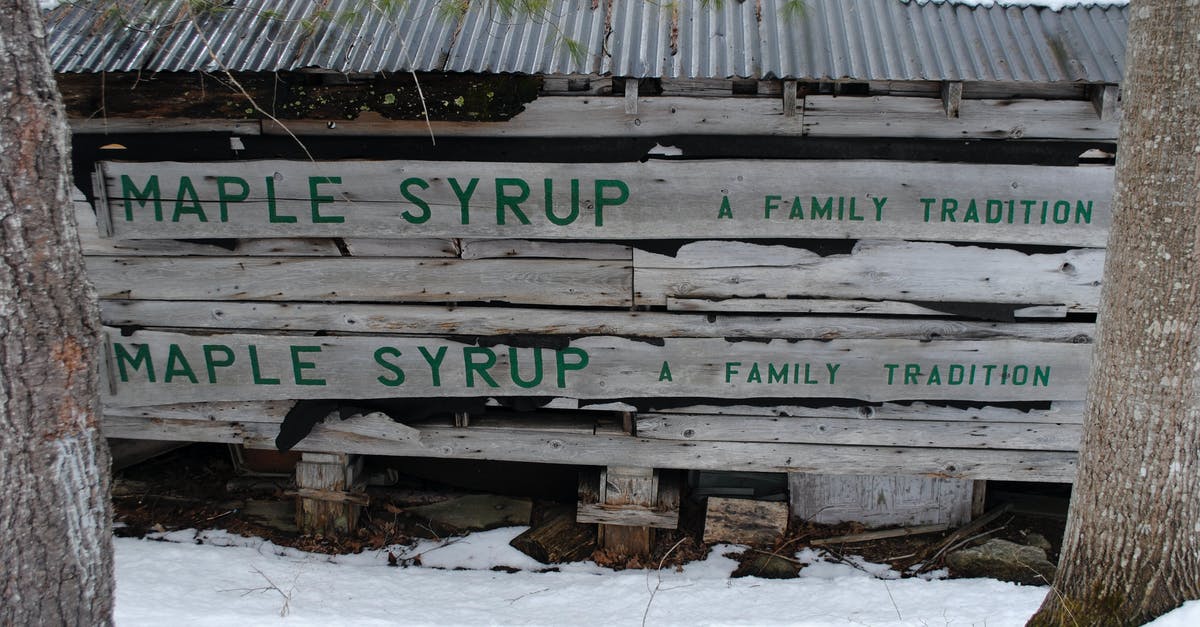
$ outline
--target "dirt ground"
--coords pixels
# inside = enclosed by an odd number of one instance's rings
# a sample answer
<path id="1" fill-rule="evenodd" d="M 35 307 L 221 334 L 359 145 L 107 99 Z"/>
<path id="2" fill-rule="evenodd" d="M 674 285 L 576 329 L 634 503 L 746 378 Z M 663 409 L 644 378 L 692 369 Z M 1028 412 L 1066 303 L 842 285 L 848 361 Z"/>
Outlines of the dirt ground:
<path id="1" fill-rule="evenodd" d="M 411 542 L 418 538 L 436 538 L 463 533 L 464 529 L 438 523 L 409 511 L 415 507 L 446 501 L 473 491 L 400 473 L 382 466 L 368 471 L 384 472 L 390 485 L 367 488 L 371 505 L 364 510 L 358 531 L 341 537 L 300 534 L 294 522 L 295 497 L 288 492 L 295 489 L 288 475 L 258 476 L 239 472 L 227 447 L 220 445 L 192 445 L 115 473 L 113 497 L 117 535 L 140 537 L 150 532 L 183 529 L 223 529 L 240 535 L 263 537 L 277 544 L 320 553 L 351 553 Z M 862 542 L 831 544 L 818 547 L 833 557 L 854 565 L 849 556 L 860 556 L 870 562 L 887 564 L 908 576 L 941 568 L 947 552 L 997 537 L 1025 544 L 1033 533 L 1045 537 L 1051 546 L 1047 556 L 1056 562 L 1065 523 L 1065 498 L 1060 494 L 1021 494 L 1022 486 L 1005 485 L 989 499 L 988 512 L 1002 511 L 989 523 L 966 533 L 955 530 Z M 631 558 L 596 549 L 591 558 L 596 562 L 613 568 L 645 568 L 674 567 L 705 557 L 709 548 L 702 542 L 703 506 L 685 499 L 679 530 L 656 530 L 651 555 Z M 801 565 L 792 557 L 816 540 L 865 532 L 861 524 L 817 525 L 794 520 L 786 535 L 770 546 L 754 546 L 740 556 L 741 566 L 733 576 L 793 577 Z M 532 496 L 531 518 L 536 522 L 543 511 L 570 501 L 565 494 L 554 500 L 542 490 Z"/>

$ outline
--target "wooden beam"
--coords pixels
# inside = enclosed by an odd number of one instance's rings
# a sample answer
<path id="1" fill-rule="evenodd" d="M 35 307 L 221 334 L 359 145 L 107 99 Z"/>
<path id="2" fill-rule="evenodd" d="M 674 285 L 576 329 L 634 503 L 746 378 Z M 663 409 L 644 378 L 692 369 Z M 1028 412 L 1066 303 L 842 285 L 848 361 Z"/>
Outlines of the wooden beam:
<path id="1" fill-rule="evenodd" d="M 783 80 L 783 115 L 787 117 L 795 117 L 798 109 L 797 80 Z"/>
<path id="2" fill-rule="evenodd" d="M 658 477 L 653 468 L 620 466 L 608 466 L 601 472 L 600 503 L 602 508 L 613 508 L 606 513 L 616 514 L 619 518 L 600 524 L 598 531 L 598 542 L 601 548 L 622 556 L 648 556 L 653 543 L 653 528 L 645 525 L 629 524 L 634 521 L 621 520 L 620 515 L 628 513 L 635 518 L 650 512 L 657 502 Z"/>
<path id="3" fill-rule="evenodd" d="M 337 536 L 353 532 L 357 527 L 360 509 L 364 503 L 362 497 L 355 493 L 361 491 L 360 479 L 362 464 L 361 458 L 341 453 L 333 454 L 304 453 L 296 466 L 297 502 L 297 523 L 303 533 Z"/>
<path id="4" fill-rule="evenodd" d="M 948 118 L 959 118 L 962 99 L 963 86 L 962 82 L 952 81 L 942 82 L 941 91 L 941 96 L 945 113 Z"/>
<path id="5" fill-rule="evenodd" d="M 627 115 L 636 115 L 638 111 L 639 85 L 639 79 L 635 78 L 624 78 L 624 110 Z"/>
<path id="6" fill-rule="evenodd" d="M 509 461 L 603 466 L 613 464 L 680 469 L 767 472 L 803 472 L 833 474 L 922 475 L 948 478 L 1023 481 L 1074 482 L 1077 455 L 1072 452 L 846 446 L 809 444 L 677 442 L 607 434 L 548 433 L 535 430 L 506 431 L 423 427 L 421 441 L 394 441 L 346 435 L 319 426 L 295 448 L 302 451 L 339 451 L 356 454 Z M 117 437 L 188 441 L 238 441 L 252 448 L 273 449 L 278 426 L 259 423 L 214 423 L 207 421 L 156 421 L 150 418 L 105 417 L 102 428 L 107 437 Z"/>
<path id="7" fill-rule="evenodd" d="M 1090 98 L 1097 117 L 1102 121 L 1116 121 L 1119 117 L 1119 86 L 1108 84 L 1102 85 L 1094 85 L 1090 87 Z"/>

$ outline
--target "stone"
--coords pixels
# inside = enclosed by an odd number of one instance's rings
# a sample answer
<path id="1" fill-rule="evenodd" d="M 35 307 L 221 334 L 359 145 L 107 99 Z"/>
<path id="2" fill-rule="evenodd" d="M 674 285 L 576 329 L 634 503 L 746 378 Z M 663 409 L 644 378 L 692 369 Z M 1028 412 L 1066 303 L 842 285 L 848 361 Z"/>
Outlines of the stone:
<path id="1" fill-rule="evenodd" d="M 1042 549 L 1048 553 L 1052 550 L 1052 546 L 1049 540 L 1045 538 L 1042 534 L 1036 533 L 1028 533 L 1025 537 L 1025 544 Z"/>
<path id="2" fill-rule="evenodd" d="M 988 577 L 1028 585 L 1046 585 L 1053 581 L 1056 568 L 1047 558 L 1046 551 L 1038 547 L 1023 545 L 1000 539 L 992 539 L 982 545 L 954 552 L 947 556 L 946 563 L 955 575 L 966 577 Z"/>
<path id="3" fill-rule="evenodd" d="M 440 523 L 461 531 L 482 531 L 500 527 L 529 524 L 532 505 L 531 500 L 492 495 L 469 495 L 428 505 L 404 509 L 409 514 Z"/>

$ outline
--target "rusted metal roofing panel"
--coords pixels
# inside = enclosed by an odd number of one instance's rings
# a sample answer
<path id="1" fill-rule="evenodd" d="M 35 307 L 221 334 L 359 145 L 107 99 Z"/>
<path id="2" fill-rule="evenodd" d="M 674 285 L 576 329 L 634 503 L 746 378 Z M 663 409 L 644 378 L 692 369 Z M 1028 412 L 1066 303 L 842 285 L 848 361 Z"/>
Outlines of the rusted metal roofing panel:
<path id="1" fill-rule="evenodd" d="M 187 0 L 120 0 L 121 11 L 96 11 L 97 4 L 64 5 L 47 14 L 50 50 L 55 69 L 59 72 L 216 70 L 223 66 L 236 71 L 267 71 L 317 68 L 353 74 L 412 70 L 542 74 L 597 74 L 618 76 L 704 79 L 747 78 L 794 78 L 804 80 L 937 80 L 1027 82 L 1118 82 L 1122 74 L 1127 8 L 1078 6 L 1057 11 L 1031 7 L 976 7 L 946 3 L 919 3 L 896 0 L 680 0 L 553 0 L 545 15 L 504 15 L 493 1 L 471 0 L 464 15 L 446 14 L 446 0 L 407 0 L 383 9 L 373 0 L 331 0 L 323 4 L 269 0 L 232 0 L 218 10 L 191 14 Z"/>

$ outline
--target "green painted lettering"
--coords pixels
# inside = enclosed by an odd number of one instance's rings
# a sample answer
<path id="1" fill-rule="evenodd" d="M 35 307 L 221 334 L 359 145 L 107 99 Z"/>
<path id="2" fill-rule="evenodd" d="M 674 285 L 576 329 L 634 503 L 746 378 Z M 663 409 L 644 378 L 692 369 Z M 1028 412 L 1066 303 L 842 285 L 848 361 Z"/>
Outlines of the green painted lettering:
<path id="1" fill-rule="evenodd" d="M 740 366 L 742 362 L 725 362 L 725 382 L 730 383 L 733 375 L 740 373 L 736 366 Z"/>
<path id="2" fill-rule="evenodd" d="M 475 388 L 475 376 L 478 375 L 490 387 L 499 387 L 497 383 L 486 370 L 495 365 L 497 359 L 495 353 L 487 347 L 463 347 L 463 353 L 465 368 L 465 377 L 466 387 Z M 476 363 L 475 358 L 476 354 L 484 356 L 484 362 Z"/>
<path id="3" fill-rule="evenodd" d="M 126 221 L 133 221 L 132 204 L 135 200 L 143 210 L 147 202 L 152 201 L 154 209 L 155 221 L 162 222 L 163 214 L 159 181 L 157 175 L 151 175 L 148 179 L 144 188 L 138 189 L 129 176 L 122 174 L 121 179 L 122 190 L 121 194 L 124 199 Z"/>
<path id="4" fill-rule="evenodd" d="M 905 364 L 904 375 L 904 385 L 914 385 L 919 384 L 918 378 L 920 377 L 921 373 L 919 364 Z"/>
<path id="5" fill-rule="evenodd" d="M 720 219 L 724 218 L 729 219 L 733 219 L 733 215 L 731 205 L 728 196 L 723 196 L 720 207 L 718 211 L 717 218 Z"/>
<path id="6" fill-rule="evenodd" d="M 815 220 L 822 217 L 828 220 L 832 219 L 833 215 L 833 197 L 828 197 L 822 205 L 815 196 L 811 198 L 811 218 Z"/>
<path id="7" fill-rule="evenodd" d="M 414 214 L 407 210 L 403 211 L 401 215 L 407 222 L 414 224 L 421 224 L 427 222 L 431 216 L 431 209 L 428 203 L 423 199 L 412 192 L 409 188 L 416 187 L 425 190 L 429 188 L 429 183 L 423 179 L 415 177 L 410 177 L 401 182 L 400 187 L 401 195 L 407 200 L 420 209 L 420 213 Z"/>
<path id="8" fill-rule="evenodd" d="M 264 178 L 267 192 L 268 210 L 268 219 L 269 223 L 296 223 L 299 219 L 295 216 L 277 214 L 277 205 L 275 192 L 274 179 L 271 175 Z"/>
<path id="9" fill-rule="evenodd" d="M 1075 215 L 1075 223 L 1077 224 L 1081 223 L 1090 224 L 1092 219 L 1093 201 L 1083 201 L 1081 200 L 1076 202 Z"/>
<path id="10" fill-rule="evenodd" d="M 333 196 L 325 196 L 319 194 L 319 186 L 325 184 L 331 184 L 340 185 L 342 181 L 341 177 L 309 177 L 309 187 L 312 223 L 345 223 L 345 216 L 323 216 L 320 212 L 320 205 L 333 202 L 335 200 Z"/>
<path id="11" fill-rule="evenodd" d="M 424 346 L 418 346 L 419 351 L 430 367 L 431 373 L 432 387 L 441 387 L 440 368 L 447 351 L 447 347 L 443 346 L 439 347 L 435 355 L 431 355 Z"/>
<path id="12" fill-rule="evenodd" d="M 228 346 L 217 344 L 207 344 L 202 347 L 209 384 L 216 384 L 216 368 L 221 367 L 228 367 L 234 364 L 235 360 L 234 352 Z M 214 355 L 219 352 L 224 355 L 224 359 L 219 361 L 214 358 Z"/>
<path id="13" fill-rule="evenodd" d="M 556 351 L 557 381 L 558 388 L 566 388 L 566 372 L 573 370 L 582 370 L 589 364 L 589 355 L 582 349 L 574 347 L 568 347 Z M 576 356 L 576 360 L 572 363 L 568 363 L 565 358 L 568 354 Z"/>
<path id="14" fill-rule="evenodd" d="M 174 209 L 172 217 L 172 222 L 179 222 L 182 215 L 187 214 L 196 215 L 200 222 L 207 222 L 207 217 L 204 212 L 193 184 L 189 176 L 181 176 Z"/>
<path id="15" fill-rule="evenodd" d="M 248 351 L 250 360 L 252 376 L 255 385 L 276 385 L 280 384 L 280 378 L 270 378 L 262 376 L 257 349 L 256 345 L 252 344 L 248 346 Z"/>
<path id="16" fill-rule="evenodd" d="M 837 372 L 840 368 L 840 363 L 825 363 L 829 374 L 829 384 L 833 386 L 836 382 L 836 376 Z"/>
<path id="17" fill-rule="evenodd" d="M 402 355 L 401 351 L 393 347 L 380 347 L 374 353 L 374 361 L 391 373 L 391 377 L 384 375 L 377 377 L 377 381 L 384 386 L 395 387 L 402 385 L 405 381 L 405 374 L 402 368 L 398 365 L 385 360 L 385 357 L 399 357 Z"/>
<path id="18" fill-rule="evenodd" d="M 660 371 L 658 381 L 673 381 L 673 379 L 669 364 L 667 361 L 663 361 Z"/>
<path id="19" fill-rule="evenodd" d="M 628 200 L 630 193 L 629 189 L 626 183 L 620 180 L 597 179 L 594 184 L 595 192 L 595 227 L 603 226 L 603 209 L 607 206 L 617 206 L 623 204 Z M 618 193 L 614 198 L 605 197 L 604 190 L 609 188 L 616 189 Z"/>
<path id="20" fill-rule="evenodd" d="M 164 383 L 171 383 L 176 376 L 185 376 L 192 384 L 197 384 L 198 380 L 195 374 L 187 360 L 181 348 L 176 344 L 173 343 L 169 345 L 167 362 L 163 379 Z"/>
<path id="21" fill-rule="evenodd" d="M 217 176 L 216 180 L 220 221 L 223 223 L 228 221 L 228 206 L 230 202 L 243 202 L 248 197 L 250 190 L 248 183 L 243 178 L 228 176 Z M 233 184 L 241 188 L 240 192 L 236 194 L 231 193 L 226 189 L 229 184 Z"/>
<path id="22" fill-rule="evenodd" d="M 1035 366 L 1033 376 L 1033 387 L 1044 386 L 1048 386 L 1051 366 Z"/>
<path id="23" fill-rule="evenodd" d="M 519 204 L 527 200 L 530 194 L 530 188 L 524 180 L 517 178 L 496 178 L 495 183 L 496 209 L 496 224 L 501 225 L 506 224 L 504 208 L 510 209 L 521 224 L 530 224 L 529 219 L 520 208 Z M 519 192 L 515 195 L 509 195 L 505 189 L 510 186 L 518 187 Z"/>
<path id="24" fill-rule="evenodd" d="M 572 223 L 577 219 L 580 210 L 579 179 L 571 179 L 570 183 L 571 187 L 571 194 L 570 211 L 565 218 L 558 217 L 553 210 L 553 183 L 552 179 L 545 179 L 545 210 L 547 218 L 554 224 L 564 226 Z"/>
<path id="25" fill-rule="evenodd" d="M 146 378 L 148 382 L 155 383 L 156 378 L 148 344 L 136 344 L 136 354 L 131 356 L 122 343 L 114 343 L 113 347 L 115 360 L 117 365 L 119 376 L 122 382 L 129 382 L 129 376 L 126 364 L 136 372 L 144 364 L 146 368 Z"/>
<path id="26" fill-rule="evenodd" d="M 887 385 L 894 385 L 894 378 L 895 370 L 900 366 L 897 364 L 884 364 L 884 367 L 888 370 L 888 374 Z"/>
<path id="27" fill-rule="evenodd" d="M 468 183 L 465 189 L 461 188 L 457 179 L 451 176 L 448 181 L 454 193 L 460 204 L 461 224 L 469 224 L 469 202 L 474 192 L 479 181 L 479 178 L 472 178 Z"/>
<path id="28" fill-rule="evenodd" d="M 303 371 L 316 368 L 316 362 L 301 361 L 300 357 L 301 353 L 319 353 L 323 349 L 319 346 L 301 345 L 303 346 L 291 346 L 290 348 L 294 379 L 296 385 L 309 386 L 322 386 L 326 385 L 325 379 L 320 379 L 316 378 L 310 379 L 304 377 Z"/>
<path id="29" fill-rule="evenodd" d="M 518 351 L 516 347 L 509 347 L 508 352 L 511 378 L 516 385 L 526 389 L 535 387 L 541 383 L 543 378 L 543 364 L 541 348 L 531 348 L 534 359 L 534 374 L 532 380 L 525 380 L 521 378 L 518 360 Z"/>
<path id="30" fill-rule="evenodd" d="M 768 374 L 767 383 L 787 383 L 789 367 L 789 364 L 783 364 L 781 369 L 777 370 L 774 363 L 768 363 Z"/>
<path id="31" fill-rule="evenodd" d="M 746 382 L 749 383 L 762 383 L 762 378 L 758 363 L 754 362 L 747 377 Z"/>
<path id="32" fill-rule="evenodd" d="M 764 219 L 770 219 L 772 211 L 779 208 L 778 202 L 783 198 L 777 195 L 766 195 L 764 201 Z"/>

